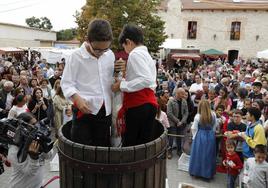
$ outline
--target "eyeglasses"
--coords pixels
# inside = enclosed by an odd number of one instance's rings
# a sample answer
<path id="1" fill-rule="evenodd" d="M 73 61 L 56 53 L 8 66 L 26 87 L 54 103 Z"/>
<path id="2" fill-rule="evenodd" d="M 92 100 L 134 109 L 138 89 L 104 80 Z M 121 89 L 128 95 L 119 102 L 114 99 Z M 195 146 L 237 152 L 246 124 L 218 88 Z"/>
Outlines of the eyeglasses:
<path id="1" fill-rule="evenodd" d="M 107 52 L 110 48 L 110 45 L 108 48 L 102 49 L 94 48 L 90 42 L 88 42 L 88 43 L 90 47 L 94 52 L 94 53 L 99 54 Z"/>

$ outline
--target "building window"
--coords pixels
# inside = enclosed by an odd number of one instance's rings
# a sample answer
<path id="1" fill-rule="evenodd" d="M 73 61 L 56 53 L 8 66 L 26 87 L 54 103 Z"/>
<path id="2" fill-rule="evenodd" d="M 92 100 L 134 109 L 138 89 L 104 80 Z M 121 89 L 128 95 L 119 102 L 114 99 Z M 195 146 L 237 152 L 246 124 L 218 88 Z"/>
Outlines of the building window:
<path id="1" fill-rule="evenodd" d="M 232 22 L 231 27 L 230 41 L 231 40 L 240 40 L 240 34 L 241 26 L 241 22 Z"/>
<path id="2" fill-rule="evenodd" d="M 189 21 L 188 24 L 188 31 L 187 38 L 190 39 L 196 39 L 197 35 L 197 22 L 195 21 Z"/>

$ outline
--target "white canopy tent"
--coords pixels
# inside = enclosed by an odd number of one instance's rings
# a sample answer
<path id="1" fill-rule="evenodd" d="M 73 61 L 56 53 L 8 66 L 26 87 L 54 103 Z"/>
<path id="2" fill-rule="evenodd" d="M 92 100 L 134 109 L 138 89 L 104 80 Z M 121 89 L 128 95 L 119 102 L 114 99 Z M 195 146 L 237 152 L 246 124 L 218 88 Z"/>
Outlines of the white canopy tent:
<path id="1" fill-rule="evenodd" d="M 182 40 L 180 39 L 166 39 L 164 43 L 160 46 L 160 48 L 169 49 L 181 49 L 182 47 Z"/>
<path id="2" fill-rule="evenodd" d="M 259 58 L 268 59 L 268 48 L 267 50 L 261 51 L 257 53 L 257 58 Z"/>
<path id="3" fill-rule="evenodd" d="M 63 58 L 67 59 L 69 56 L 75 49 L 60 49 L 51 47 L 49 48 L 31 48 L 31 50 L 33 50 L 37 51 L 41 53 L 41 59 L 46 59 L 48 63 L 52 64 L 56 64 L 56 63 L 61 61 L 62 57 Z"/>

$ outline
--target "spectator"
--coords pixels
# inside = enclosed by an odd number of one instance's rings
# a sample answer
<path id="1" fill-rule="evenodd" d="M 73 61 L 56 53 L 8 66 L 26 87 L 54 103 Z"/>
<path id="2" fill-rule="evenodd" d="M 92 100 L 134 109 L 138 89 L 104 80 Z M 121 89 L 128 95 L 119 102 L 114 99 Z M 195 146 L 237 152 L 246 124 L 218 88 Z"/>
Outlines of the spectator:
<path id="1" fill-rule="evenodd" d="M 54 75 L 50 78 L 49 79 L 50 85 L 53 86 L 54 86 L 55 83 L 57 79 L 61 79 L 60 73 L 61 74 L 58 68 L 56 68 L 54 72 Z"/>
<path id="2" fill-rule="evenodd" d="M 208 179 L 212 179 L 215 174 L 216 170 L 216 140 L 215 136 L 216 122 L 216 117 L 215 113 L 211 111 L 209 102 L 206 100 L 201 100 L 198 107 L 198 114 L 195 116 L 193 125 L 192 126 L 193 141 L 191 151 L 189 170 L 189 174 L 193 176 L 202 177 Z"/>
<path id="3" fill-rule="evenodd" d="M 253 153 L 253 151 L 256 145 L 261 144 L 266 145 L 267 141 L 266 141 L 264 129 L 259 120 L 261 116 L 261 112 L 259 109 L 255 108 L 251 107 L 253 108 L 249 108 L 247 114 L 247 119 L 250 123 L 251 122 L 247 127 L 246 132 L 236 134 L 244 139 L 243 148 L 243 155 L 245 158 L 249 158 L 254 156 Z"/>
<path id="4" fill-rule="evenodd" d="M 262 95 L 261 91 L 262 87 L 262 83 L 260 82 L 255 82 L 252 84 L 253 90 L 254 91 L 249 94 L 249 98 L 253 100 L 258 99 L 262 100 Z"/>
<path id="5" fill-rule="evenodd" d="M 63 94 L 61 87 L 59 86 L 57 89 L 55 97 L 53 98 L 54 114 L 54 120 L 56 131 L 62 126 L 63 122 L 63 118 L 65 111 L 70 103 L 68 100 L 66 100 Z"/>
<path id="6" fill-rule="evenodd" d="M 47 117 L 47 113 L 48 103 L 47 99 L 43 97 L 43 93 L 41 88 L 38 88 L 34 89 L 32 98 L 28 105 L 29 110 L 34 114 L 37 120 L 38 121 L 39 121 Z"/>
<path id="7" fill-rule="evenodd" d="M 234 110 L 231 121 L 232 122 L 228 123 L 227 130 L 227 135 L 230 135 L 229 138 L 234 139 L 235 139 L 236 143 L 236 151 L 240 157 L 241 161 L 243 158 L 243 151 L 242 147 L 243 143 L 242 141 L 243 141 L 239 136 L 238 138 L 236 133 L 241 132 L 245 132 L 246 130 L 247 125 L 242 122 L 242 111 L 240 110 Z M 230 133 L 232 134 L 229 134 Z"/>
<path id="8" fill-rule="evenodd" d="M 222 78 L 221 82 L 219 83 L 218 84 L 215 88 L 215 91 L 218 96 L 220 91 L 222 88 L 223 88 L 228 86 L 229 82 L 228 78 Z"/>
<path id="9" fill-rule="evenodd" d="M 225 109 L 226 115 L 228 115 L 230 111 L 232 106 L 232 102 L 228 95 L 228 91 L 226 87 L 224 87 L 220 89 L 219 95 L 215 100 L 215 106 L 213 107 L 217 108 L 218 105 L 223 105 Z"/>
<path id="10" fill-rule="evenodd" d="M 244 165 L 244 177 L 246 177 L 244 182 L 249 188 L 267 188 L 268 186 L 268 164 L 265 160 L 267 156 L 266 147 L 267 146 L 263 145 L 260 144 L 255 146 L 254 153 L 255 159 L 254 157 L 247 159 L 247 160 Z"/>
<path id="11" fill-rule="evenodd" d="M 245 100 L 246 99 L 248 95 L 248 91 L 244 88 L 239 88 L 238 91 L 238 99 L 236 108 L 240 110 L 242 110 L 244 106 Z"/>
<path id="12" fill-rule="evenodd" d="M 51 90 L 48 85 L 49 83 L 47 79 L 42 79 L 44 80 L 41 80 L 40 84 L 40 88 L 41 88 L 43 93 L 43 97 L 49 100 L 50 98 L 51 100 Z"/>
<path id="13" fill-rule="evenodd" d="M 230 188 L 234 188 L 236 187 L 235 184 L 236 179 L 239 174 L 239 171 L 243 168 L 243 164 L 240 159 L 236 152 L 235 153 L 235 148 L 236 144 L 235 144 L 234 140 L 228 139 L 226 142 L 226 148 L 227 152 L 224 161 L 223 159 L 223 164 L 225 167 L 227 171 L 228 178 L 227 179 L 227 187 Z"/>
<path id="14" fill-rule="evenodd" d="M 29 111 L 27 105 L 26 106 L 27 100 L 27 96 L 25 95 L 20 94 L 16 96 L 14 100 L 15 100 L 16 105 L 13 105 L 13 106 L 10 110 L 8 114 L 8 119 L 16 118 L 22 113 L 27 112 Z"/>
<path id="15" fill-rule="evenodd" d="M 158 104 L 159 104 L 157 108 L 156 118 L 166 129 L 170 127 L 169 122 L 167 116 L 167 114 L 163 111 L 161 110 L 160 106 L 160 102 L 159 100 L 161 99 L 158 99 Z"/>
<path id="16" fill-rule="evenodd" d="M 168 133 L 171 134 L 176 134 L 178 135 L 183 134 L 184 129 L 186 125 L 188 116 L 188 108 L 186 100 L 184 99 L 185 95 L 185 90 L 182 88 L 178 88 L 176 91 L 176 96 L 174 99 L 170 99 L 167 105 L 167 115 L 169 120 L 170 128 L 168 128 Z M 173 137 L 169 137 L 169 145 L 168 158 L 171 159 L 172 157 Z M 177 148 L 177 154 L 180 155 L 182 151 L 181 150 L 181 138 L 176 138 Z"/>
<path id="17" fill-rule="evenodd" d="M 30 81 L 29 85 L 31 88 L 32 92 L 31 95 L 33 92 L 33 90 L 37 88 L 38 86 L 39 88 L 38 80 L 36 78 L 32 78 Z"/>
<path id="18" fill-rule="evenodd" d="M 9 81 L 6 81 L 4 84 L 3 90 L 2 88 L 0 91 L 0 118 L 4 118 L 7 117 L 8 113 L 12 106 L 12 104 L 14 97 L 12 95 L 12 91 L 14 86 L 13 82 Z"/>
<path id="19" fill-rule="evenodd" d="M 192 84 L 189 90 L 189 91 L 191 94 L 195 94 L 197 91 L 201 90 L 202 92 L 203 88 L 202 86 L 203 86 L 202 82 L 201 77 L 200 75 L 196 75 L 195 78 L 195 83 Z"/>
<path id="20" fill-rule="evenodd" d="M 57 79 L 59 80 L 55 80 L 57 81 L 55 82 L 52 90 L 51 89 L 51 94 L 52 100 L 56 94 L 57 88 L 60 87 L 60 79 Z"/>
<path id="21" fill-rule="evenodd" d="M 32 91 L 29 85 L 28 84 L 28 80 L 26 76 L 20 76 L 20 87 L 22 87 L 25 91 L 26 95 L 29 95 L 29 97 L 32 93 Z"/>

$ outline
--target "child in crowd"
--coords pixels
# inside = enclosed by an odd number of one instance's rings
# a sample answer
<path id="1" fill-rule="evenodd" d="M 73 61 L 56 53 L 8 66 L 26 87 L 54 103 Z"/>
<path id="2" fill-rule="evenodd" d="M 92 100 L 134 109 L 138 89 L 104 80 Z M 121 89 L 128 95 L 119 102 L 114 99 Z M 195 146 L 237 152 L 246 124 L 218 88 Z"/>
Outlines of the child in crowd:
<path id="1" fill-rule="evenodd" d="M 227 187 L 230 188 L 235 188 L 235 182 L 241 168 L 242 170 L 243 166 L 243 165 L 238 155 L 235 151 L 235 141 L 231 139 L 227 139 L 226 142 L 226 150 L 227 150 L 225 159 L 223 161 L 223 167 L 224 165 L 227 171 Z"/>
<path id="2" fill-rule="evenodd" d="M 221 135 L 219 134 L 224 133 L 224 127 L 228 126 L 227 125 L 227 121 L 224 115 L 223 116 L 224 109 L 225 109 L 223 105 L 218 105 L 216 109 L 216 135 Z M 218 137 L 216 139 L 216 155 L 218 155 L 219 151 L 219 146 L 221 142 L 221 139 L 222 138 Z M 222 153 L 224 149 L 225 152 L 225 149 L 221 147 Z M 222 143 L 221 146 L 223 145 Z"/>
<path id="3" fill-rule="evenodd" d="M 255 158 L 248 158 L 244 165 L 244 177 L 243 179 L 244 187 L 251 188 L 267 188 L 268 186 L 268 164 L 265 160 L 267 156 L 266 151 L 266 146 L 260 144 L 255 146 L 254 152 Z"/>

